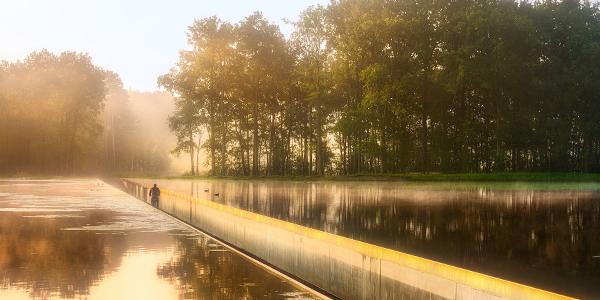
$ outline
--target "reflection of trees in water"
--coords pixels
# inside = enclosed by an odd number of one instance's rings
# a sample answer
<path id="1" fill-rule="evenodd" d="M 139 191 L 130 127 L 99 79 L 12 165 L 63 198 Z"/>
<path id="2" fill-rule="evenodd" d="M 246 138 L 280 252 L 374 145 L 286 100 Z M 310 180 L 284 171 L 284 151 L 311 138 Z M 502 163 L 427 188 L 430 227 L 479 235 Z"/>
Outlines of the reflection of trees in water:
<path id="1" fill-rule="evenodd" d="M 159 267 L 157 272 L 160 277 L 179 285 L 180 296 L 186 299 L 247 299 L 284 298 L 283 294 L 287 292 L 295 292 L 295 288 L 272 274 L 260 268 L 239 256 L 210 241 L 205 238 L 190 238 L 183 236 L 178 236 L 176 253 L 173 260 Z"/>
<path id="2" fill-rule="evenodd" d="M 599 295 L 598 285 L 600 281 L 600 260 L 594 259 L 591 252 L 600 252 L 600 224 L 597 213 L 600 203 L 592 201 L 548 204 L 541 198 L 528 202 L 517 201 L 512 203 L 468 201 L 460 203 L 453 201 L 430 205 L 408 202 L 383 210 L 375 205 L 357 205 L 352 201 L 342 201 L 340 212 L 340 221 L 337 226 L 339 234 L 405 251 L 452 264 L 545 288 L 583 295 L 591 293 Z"/>
<path id="3" fill-rule="evenodd" d="M 211 182 L 211 190 L 221 191 L 221 196 L 213 199 L 222 203 L 348 237 L 411 253 L 490 274 L 570 294 L 600 297 L 600 258 L 593 258 L 600 253 L 600 193 L 585 191 L 562 191 L 494 189 L 478 187 L 457 189 L 395 188 L 388 185 L 358 185 L 330 183 L 226 182 Z"/>
<path id="4" fill-rule="evenodd" d="M 116 241 L 106 241 L 112 237 L 84 231 L 65 231 L 61 228 L 81 226 L 87 223 L 95 223 L 107 220 L 108 216 L 100 211 L 87 213 L 86 218 L 59 218 L 53 219 L 39 218 L 27 219 L 16 213 L 3 214 L 0 220 L 0 278 L 3 286 L 9 286 L 23 288 L 30 292 L 30 296 L 36 298 L 47 298 L 57 293 L 64 298 L 71 298 L 89 294 L 89 289 L 91 285 L 100 280 L 103 274 L 114 269 L 119 265 L 123 250 Z"/>

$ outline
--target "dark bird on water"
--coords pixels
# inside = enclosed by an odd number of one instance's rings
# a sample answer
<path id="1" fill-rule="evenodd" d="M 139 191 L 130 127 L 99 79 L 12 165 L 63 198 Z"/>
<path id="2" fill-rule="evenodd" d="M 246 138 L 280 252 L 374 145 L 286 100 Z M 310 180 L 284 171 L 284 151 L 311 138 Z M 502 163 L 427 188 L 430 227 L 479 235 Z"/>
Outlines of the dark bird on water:
<path id="1" fill-rule="evenodd" d="M 205 188 L 204 192 L 208 192 L 210 190 L 206 189 Z"/>
<path id="2" fill-rule="evenodd" d="M 215 193 L 214 196 L 219 196 L 219 193 Z"/>

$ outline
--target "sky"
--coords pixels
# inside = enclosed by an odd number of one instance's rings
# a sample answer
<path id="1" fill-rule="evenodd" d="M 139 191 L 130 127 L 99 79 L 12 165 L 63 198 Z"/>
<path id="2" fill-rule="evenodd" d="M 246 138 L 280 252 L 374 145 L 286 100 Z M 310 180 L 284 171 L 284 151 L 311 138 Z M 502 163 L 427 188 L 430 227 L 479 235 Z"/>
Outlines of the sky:
<path id="1" fill-rule="evenodd" d="M 295 20 L 301 11 L 312 5 L 318 4 L 327 5 L 328 0 L 184 0 L 0 0 L 0 60 L 12 61 L 25 58 L 28 53 L 44 48 L 56 53 L 64 51 L 75 51 L 88 53 L 98 66 L 119 73 L 126 88 L 142 91 L 152 91 L 157 89 L 156 82 L 157 77 L 168 72 L 178 59 L 179 51 L 187 47 L 186 32 L 194 20 L 215 15 L 223 20 L 237 22 L 255 11 L 261 11 L 266 18 L 279 25 L 284 35 L 290 35 L 293 26 L 285 23 L 284 19 Z"/>

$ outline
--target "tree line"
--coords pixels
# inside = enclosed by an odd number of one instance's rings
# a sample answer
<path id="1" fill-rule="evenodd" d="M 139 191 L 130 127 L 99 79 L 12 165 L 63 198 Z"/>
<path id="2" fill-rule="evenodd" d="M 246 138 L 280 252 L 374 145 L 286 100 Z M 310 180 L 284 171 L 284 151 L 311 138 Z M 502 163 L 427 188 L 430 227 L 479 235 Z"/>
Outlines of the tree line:
<path id="1" fill-rule="evenodd" d="M 334 0 L 327 6 L 313 6 L 301 13 L 290 37 L 286 38 L 277 27 L 257 12 L 235 24 L 212 17 L 195 21 L 188 29 L 190 49 L 181 52 L 179 63 L 169 72 L 159 78 L 158 83 L 177 97 L 176 109 L 169 124 L 179 140 L 175 151 L 189 153 L 192 174 L 198 172 L 200 150 L 206 148 L 211 175 L 306 175 L 443 171 L 448 172 L 564 171 L 600 172 L 600 12 L 597 5 L 586 1 L 565 0 L 560 1 L 468 0 L 434 1 L 380 0 Z"/>
<path id="2" fill-rule="evenodd" d="M 32 53 L 22 60 L 14 62 L 0 61 L 0 174 L 12 175 L 17 174 L 54 174 L 126 173 L 133 174 L 163 172 L 168 166 L 168 150 L 157 151 L 147 141 L 131 108 L 128 95 L 118 75 L 94 65 L 88 55 L 74 52 L 52 53 L 46 50 Z"/>

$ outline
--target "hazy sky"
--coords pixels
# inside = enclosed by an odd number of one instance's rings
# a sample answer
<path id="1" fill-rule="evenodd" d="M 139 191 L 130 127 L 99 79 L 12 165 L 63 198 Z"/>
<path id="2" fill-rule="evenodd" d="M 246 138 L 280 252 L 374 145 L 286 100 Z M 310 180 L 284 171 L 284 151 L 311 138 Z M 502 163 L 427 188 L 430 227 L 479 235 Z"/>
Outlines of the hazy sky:
<path id="1" fill-rule="evenodd" d="M 30 52 L 44 48 L 54 52 L 72 50 L 89 53 L 97 65 L 119 73 L 123 80 L 126 88 L 148 91 L 156 89 L 156 77 L 165 73 L 177 62 L 179 50 L 186 47 L 186 28 L 196 19 L 216 15 L 224 20 L 236 22 L 258 9 L 269 19 L 279 24 L 284 34 L 288 35 L 292 31 L 291 26 L 285 24 L 283 18 L 294 20 L 304 8 L 316 4 L 326 5 L 330 0 L 211 0 L 171 0 L 4 0 L 0 0 L 0 60 L 11 60 L 22 59 Z"/>

